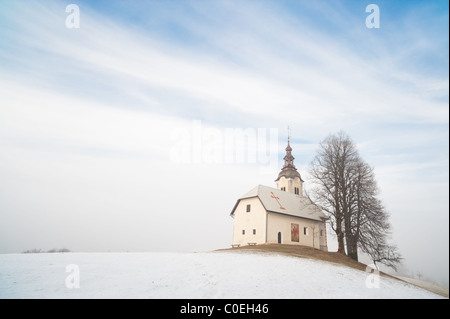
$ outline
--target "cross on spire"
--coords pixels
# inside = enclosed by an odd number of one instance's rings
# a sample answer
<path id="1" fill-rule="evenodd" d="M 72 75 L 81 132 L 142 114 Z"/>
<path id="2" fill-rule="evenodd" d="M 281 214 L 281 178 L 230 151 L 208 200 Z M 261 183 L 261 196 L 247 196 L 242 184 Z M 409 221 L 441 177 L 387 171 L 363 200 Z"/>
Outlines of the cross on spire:
<path id="1" fill-rule="evenodd" d="M 287 128 L 288 132 L 288 143 L 289 145 L 290 137 L 290 127 L 289 124 Z"/>

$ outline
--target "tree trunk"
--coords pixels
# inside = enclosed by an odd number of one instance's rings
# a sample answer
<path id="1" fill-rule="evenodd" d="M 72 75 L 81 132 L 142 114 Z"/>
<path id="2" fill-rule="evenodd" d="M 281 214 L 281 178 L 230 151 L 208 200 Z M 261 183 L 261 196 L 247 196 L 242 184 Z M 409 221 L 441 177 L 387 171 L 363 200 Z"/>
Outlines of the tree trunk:
<path id="1" fill-rule="evenodd" d="M 352 255 L 350 257 L 357 261 L 358 261 L 358 248 L 356 243 L 354 243 L 353 246 L 352 251 Z"/>
<path id="2" fill-rule="evenodd" d="M 342 228 L 341 221 L 337 221 L 336 224 L 336 232 L 338 244 L 338 252 L 344 254 L 345 256 L 344 241 L 344 234 L 342 230 Z"/>

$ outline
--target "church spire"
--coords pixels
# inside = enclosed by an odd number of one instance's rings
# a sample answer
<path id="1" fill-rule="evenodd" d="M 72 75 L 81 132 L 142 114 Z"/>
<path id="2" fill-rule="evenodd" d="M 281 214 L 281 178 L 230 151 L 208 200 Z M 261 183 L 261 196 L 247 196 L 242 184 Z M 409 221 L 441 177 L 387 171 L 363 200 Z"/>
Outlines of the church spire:
<path id="1" fill-rule="evenodd" d="M 286 191 L 293 193 L 297 195 L 302 195 L 302 185 L 303 181 L 301 177 L 294 164 L 294 157 L 292 154 L 292 148 L 290 145 L 290 136 L 288 132 L 288 143 L 286 149 L 285 147 L 286 154 L 283 159 L 284 159 L 284 164 L 276 180 L 277 184 L 277 188 Z"/>
<path id="2" fill-rule="evenodd" d="M 286 149 L 285 147 L 286 154 L 284 158 L 283 157 L 284 161 L 285 161 L 282 169 L 288 168 L 292 168 L 296 170 L 295 166 L 293 162 L 295 158 L 292 155 L 292 149 L 290 145 L 290 128 L 288 125 L 288 143 Z"/>
<path id="3" fill-rule="evenodd" d="M 296 170 L 294 163 L 294 159 L 295 159 L 292 154 L 292 149 L 290 145 L 290 139 L 288 136 L 288 144 L 285 150 L 286 152 L 286 154 L 284 158 L 283 157 L 284 161 L 285 161 L 282 169 L 292 168 L 292 169 Z"/>

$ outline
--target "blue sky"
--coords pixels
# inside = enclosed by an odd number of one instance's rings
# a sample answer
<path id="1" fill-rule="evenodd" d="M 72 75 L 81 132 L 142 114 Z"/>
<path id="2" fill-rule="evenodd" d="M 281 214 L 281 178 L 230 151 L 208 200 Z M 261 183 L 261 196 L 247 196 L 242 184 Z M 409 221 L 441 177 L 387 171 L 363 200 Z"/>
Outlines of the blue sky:
<path id="1" fill-rule="evenodd" d="M 64 245 L 76 251 L 119 250 L 202 250 L 227 247 L 231 242 L 232 220 L 228 215 L 237 198 L 259 183 L 272 187 L 282 162 L 270 173 L 261 173 L 258 163 L 174 163 L 171 157 L 180 141 L 172 139 L 182 130 L 192 144 L 194 121 L 199 121 L 211 140 L 229 129 L 277 129 L 277 158 L 281 160 L 286 142 L 287 126 L 291 127 L 293 152 L 302 175 L 307 182 L 307 168 L 320 142 L 329 134 L 344 130 L 353 138 L 365 160 L 374 167 L 383 201 L 391 214 L 395 241 L 405 257 L 406 269 L 432 275 L 448 284 L 448 105 L 449 87 L 448 1 L 168 1 L 76 1 L 81 13 L 79 30 L 65 27 L 67 2 L 61 1 L 2 1 L 0 5 L 0 221 L 0 252 L 14 252 L 35 248 L 48 249 Z M 379 5 L 381 28 L 367 29 L 365 7 L 371 3 Z M 165 238 L 164 229 L 173 229 L 174 238 Z M 444 247 L 447 253 L 437 255 L 434 247 Z"/>

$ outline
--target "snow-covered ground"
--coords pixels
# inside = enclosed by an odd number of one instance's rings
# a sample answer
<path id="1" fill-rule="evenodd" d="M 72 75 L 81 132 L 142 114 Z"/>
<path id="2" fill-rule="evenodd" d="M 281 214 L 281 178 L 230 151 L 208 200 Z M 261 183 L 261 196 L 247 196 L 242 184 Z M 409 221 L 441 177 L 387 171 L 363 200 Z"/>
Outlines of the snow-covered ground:
<path id="1" fill-rule="evenodd" d="M 204 253 L 92 253 L 8 254 L 0 255 L 0 298 L 100 298 L 202 298 L 361 298 L 441 298 L 443 297 L 417 287 L 391 278 L 380 277 L 378 289 L 375 275 L 339 265 L 307 259 L 277 255 L 260 254 L 248 252 L 208 252 Z"/>
<path id="2" fill-rule="evenodd" d="M 444 286 L 439 285 L 432 282 L 422 280 L 418 279 L 400 276 L 396 276 L 397 278 L 415 285 L 416 286 L 423 288 L 427 290 L 438 294 L 442 296 L 446 296 L 448 299 L 449 293 L 449 288 Z"/>

